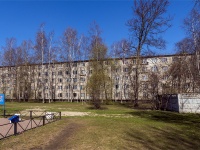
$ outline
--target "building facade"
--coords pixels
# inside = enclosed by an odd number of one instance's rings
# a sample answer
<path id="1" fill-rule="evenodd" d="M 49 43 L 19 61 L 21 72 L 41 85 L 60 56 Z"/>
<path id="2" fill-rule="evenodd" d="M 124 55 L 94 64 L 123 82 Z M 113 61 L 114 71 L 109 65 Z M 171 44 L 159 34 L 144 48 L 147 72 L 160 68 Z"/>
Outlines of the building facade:
<path id="1" fill-rule="evenodd" d="M 4 93 L 7 99 L 17 99 L 26 100 L 35 99 L 46 100 L 75 101 L 88 100 L 91 98 L 89 93 L 87 91 L 87 82 L 90 78 L 92 71 L 90 65 L 90 61 L 76 61 L 74 62 L 50 63 L 43 64 L 16 66 L 6 66 L 0 67 L 0 93 Z M 186 70 L 192 70 L 191 65 L 187 63 L 191 61 L 191 55 L 164 55 L 162 56 L 141 57 L 139 68 L 139 99 L 144 100 L 153 99 L 158 94 L 170 93 L 185 92 L 195 92 L 199 90 L 197 86 L 192 84 L 194 79 L 188 72 L 188 77 L 183 78 L 183 74 L 178 77 L 179 71 L 173 71 L 172 67 L 174 64 L 175 68 L 180 69 L 175 62 L 180 61 L 180 66 L 183 61 L 187 64 Z M 136 58 L 119 58 L 115 59 L 109 59 L 104 61 L 104 65 L 107 66 L 106 71 L 112 82 L 111 93 L 109 93 L 112 101 L 122 101 L 133 100 L 135 89 L 136 73 L 135 75 Z M 102 99 L 105 99 L 105 94 L 102 94 Z M 177 90 L 181 85 L 181 90 L 177 92 Z"/>

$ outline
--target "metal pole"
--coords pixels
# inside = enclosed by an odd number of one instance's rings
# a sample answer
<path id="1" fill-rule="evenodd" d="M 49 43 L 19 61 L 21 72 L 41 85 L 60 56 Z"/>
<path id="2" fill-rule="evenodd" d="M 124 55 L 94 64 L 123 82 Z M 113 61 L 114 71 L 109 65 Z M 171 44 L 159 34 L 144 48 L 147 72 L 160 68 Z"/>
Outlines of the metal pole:
<path id="1" fill-rule="evenodd" d="M 17 123 L 16 122 L 12 124 L 14 124 L 14 135 L 17 135 Z"/>
<path id="2" fill-rule="evenodd" d="M 43 127 L 45 124 L 45 116 L 42 116 L 43 120 Z"/>
<path id="3" fill-rule="evenodd" d="M 30 115 L 31 125 L 31 130 L 32 128 L 32 111 L 30 111 Z"/>
<path id="4" fill-rule="evenodd" d="M 30 119 L 32 119 L 32 111 L 30 111 Z"/>
<path id="5" fill-rule="evenodd" d="M 4 119 L 6 115 L 6 110 L 4 108 L 3 113 Z"/>

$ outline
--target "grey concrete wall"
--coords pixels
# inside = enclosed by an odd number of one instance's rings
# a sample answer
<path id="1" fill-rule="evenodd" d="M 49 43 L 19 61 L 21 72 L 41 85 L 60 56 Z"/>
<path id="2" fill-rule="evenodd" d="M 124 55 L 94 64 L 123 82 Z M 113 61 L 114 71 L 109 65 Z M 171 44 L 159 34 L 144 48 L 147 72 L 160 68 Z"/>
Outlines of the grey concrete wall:
<path id="1" fill-rule="evenodd" d="M 182 113 L 200 113 L 200 94 L 196 93 L 188 93 L 184 94 L 178 94 L 178 98 L 179 112 Z"/>

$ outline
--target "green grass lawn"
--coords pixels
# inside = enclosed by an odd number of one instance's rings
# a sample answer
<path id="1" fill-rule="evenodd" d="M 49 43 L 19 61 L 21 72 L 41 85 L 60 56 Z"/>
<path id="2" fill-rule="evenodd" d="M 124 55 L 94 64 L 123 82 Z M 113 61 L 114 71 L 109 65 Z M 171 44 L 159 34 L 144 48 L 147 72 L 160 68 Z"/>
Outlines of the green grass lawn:
<path id="1" fill-rule="evenodd" d="M 200 114 L 180 114 L 171 112 L 144 110 L 134 110 L 119 104 L 111 105 L 104 105 L 102 110 L 93 110 L 90 105 L 79 103 L 65 103 L 60 102 L 58 103 L 45 104 L 39 103 L 7 103 L 6 105 L 7 111 L 11 112 L 37 108 L 44 109 L 47 111 L 70 111 L 89 112 L 96 115 L 69 117 L 63 117 L 61 121 L 58 121 L 36 129 L 25 132 L 17 136 L 14 136 L 0 141 L 0 149 L 50 149 L 46 146 L 52 143 L 58 142 L 57 149 L 78 149 L 76 150 L 97 149 L 107 150 L 112 149 L 140 149 L 167 150 L 172 149 L 181 150 L 200 149 Z M 62 137 L 58 136 L 62 134 Z"/>

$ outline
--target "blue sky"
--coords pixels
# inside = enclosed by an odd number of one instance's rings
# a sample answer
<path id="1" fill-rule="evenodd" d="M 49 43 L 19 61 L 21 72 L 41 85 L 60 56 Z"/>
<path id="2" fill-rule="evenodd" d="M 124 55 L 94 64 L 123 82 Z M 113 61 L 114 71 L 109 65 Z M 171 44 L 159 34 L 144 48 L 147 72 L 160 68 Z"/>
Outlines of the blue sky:
<path id="1" fill-rule="evenodd" d="M 37 0 L 23 1 L 22 0 L 16 1 L 0 1 L 0 47 L 5 45 L 6 38 L 16 37 L 17 43 L 20 44 L 22 40 L 34 40 L 37 31 L 41 23 L 45 23 L 45 29 L 47 32 L 54 31 L 55 33 L 55 38 L 57 38 L 62 35 L 62 34 L 67 27 L 72 27 L 76 29 L 81 34 L 87 34 L 89 29 L 90 24 L 95 20 L 99 25 L 103 31 L 102 36 L 104 40 L 108 47 L 109 47 L 115 42 L 128 37 L 128 29 L 125 24 L 127 20 L 131 18 L 132 14 L 131 8 L 133 5 L 133 1 L 127 0 L 120 0 L 116 1 L 112 0 L 109 1 L 105 0 L 98 1 L 92 0 L 88 1 L 80 0 L 70 1 L 66 0 L 60 1 L 41 1 Z M 156 52 L 162 54 L 170 54 L 174 53 L 174 43 L 178 42 L 185 36 L 185 32 L 182 27 L 184 17 L 186 17 L 193 6 L 193 0 L 170 0 L 170 5 L 168 9 L 168 14 L 172 15 L 174 18 L 172 22 L 172 26 L 163 36 L 167 43 L 167 49 L 162 51 Z"/>

